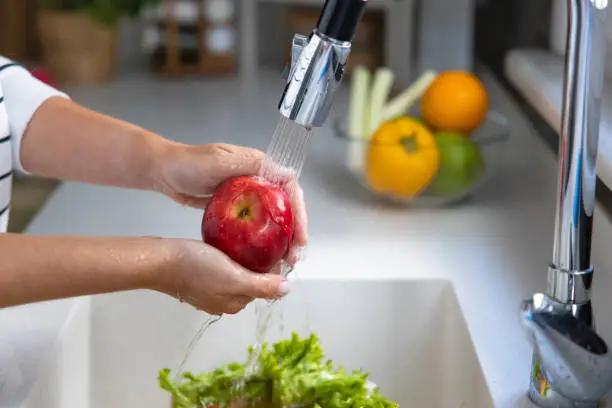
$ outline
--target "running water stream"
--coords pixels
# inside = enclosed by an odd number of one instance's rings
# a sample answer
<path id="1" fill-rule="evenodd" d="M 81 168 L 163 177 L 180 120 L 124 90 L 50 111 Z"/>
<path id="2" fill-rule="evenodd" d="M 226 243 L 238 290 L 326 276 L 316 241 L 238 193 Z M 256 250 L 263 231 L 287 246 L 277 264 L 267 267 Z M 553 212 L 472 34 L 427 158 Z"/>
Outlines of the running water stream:
<path id="1" fill-rule="evenodd" d="M 278 122 L 270 143 L 266 152 L 266 156 L 261 171 L 261 175 L 273 182 L 280 183 L 289 174 L 293 181 L 297 181 L 301 173 L 310 146 L 312 130 L 296 123 L 282 115 Z"/>
<path id="2" fill-rule="evenodd" d="M 310 146 L 312 130 L 281 116 L 276 127 L 270 143 L 266 151 L 266 155 L 260 171 L 261 176 L 276 184 L 282 184 L 287 189 L 295 188 L 305 162 Z M 247 363 L 247 372 L 250 373 L 257 369 L 256 365 L 262 345 L 271 326 L 274 322 L 278 322 L 282 329 L 283 322 L 282 313 L 282 302 L 277 300 L 270 301 L 258 299 L 255 303 L 256 321 L 256 340 L 253 346 L 253 355 Z M 221 319 L 221 316 L 215 315 L 206 317 L 190 342 L 184 356 L 179 364 L 174 377 L 176 382 L 180 381 L 185 366 L 201 338 L 212 325 Z M 286 277 L 291 271 L 291 266 L 282 260 L 281 274 Z M 241 383 L 235 386 L 240 387 Z"/>

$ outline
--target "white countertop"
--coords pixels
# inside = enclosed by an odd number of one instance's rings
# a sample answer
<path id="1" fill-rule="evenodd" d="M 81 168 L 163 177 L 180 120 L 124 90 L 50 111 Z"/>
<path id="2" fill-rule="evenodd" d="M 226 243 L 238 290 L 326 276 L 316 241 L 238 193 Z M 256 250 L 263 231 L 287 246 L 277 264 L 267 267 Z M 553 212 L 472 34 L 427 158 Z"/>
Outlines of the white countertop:
<path id="1" fill-rule="evenodd" d="M 347 263 L 337 270 L 338 276 L 353 277 L 358 265 L 376 263 L 369 278 L 398 277 L 444 277 L 453 281 L 497 408 L 530 406 L 524 398 L 528 383 L 531 352 L 519 326 L 518 308 L 522 297 L 545 288 L 546 270 L 551 255 L 556 171 L 555 157 L 534 134 L 531 128 L 497 86 L 487 80 L 494 108 L 510 117 L 514 132 L 506 147 L 495 181 L 479 192 L 472 202 L 454 208 L 409 210 L 394 208 L 368 198 L 343 171 L 344 146 L 324 128 L 316 136 L 301 179 L 309 206 L 311 241 L 304 264 L 315 265 L 324 261 L 330 246 L 347 252 Z M 91 93 L 84 89 L 71 92 L 75 99 L 95 108 L 144 125 L 153 130 L 186 142 L 201 143 L 219 140 L 265 148 L 277 118 L 274 108 L 282 83 L 266 79 L 257 104 L 240 103 L 240 89 L 233 81 L 157 83 L 144 78 L 133 81 L 122 81 Z M 103 235 L 155 235 L 198 238 L 201 212 L 180 207 L 164 197 L 151 193 L 68 183 L 60 188 L 29 228 L 29 232 L 37 234 L 53 233 Z M 41 325 L 55 315 L 69 316 L 74 301 L 62 301 L 4 311 L 3 317 L 14 321 L 13 335 L 25 338 L 22 354 L 27 351 L 30 359 L 35 362 L 50 352 L 57 329 Z M 612 338 L 612 319 L 602 319 L 612 308 L 612 275 L 604 271 L 612 268 L 607 243 L 612 242 L 612 229 L 604 215 L 597 212 L 594 241 L 594 264 L 604 272 L 595 276 L 594 302 L 598 325 L 604 337 Z M 40 343 L 27 342 L 30 328 L 39 324 L 42 332 Z M 25 383 L 33 381 L 37 371 L 32 365 Z M 312 272 L 299 278 L 316 277 Z M 23 397 L 23 388 L 14 394 Z M 120 87 L 124 97 L 118 98 Z"/>

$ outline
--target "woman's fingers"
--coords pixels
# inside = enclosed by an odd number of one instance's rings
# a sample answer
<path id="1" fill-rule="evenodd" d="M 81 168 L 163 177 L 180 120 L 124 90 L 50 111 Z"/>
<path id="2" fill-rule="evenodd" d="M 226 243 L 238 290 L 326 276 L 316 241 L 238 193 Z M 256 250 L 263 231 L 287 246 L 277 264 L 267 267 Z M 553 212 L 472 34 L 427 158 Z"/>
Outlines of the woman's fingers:
<path id="1" fill-rule="evenodd" d="M 260 150 L 246 147 L 220 143 L 206 145 L 208 151 L 214 158 L 209 172 L 216 180 L 200 195 L 191 195 L 181 194 L 174 199 L 196 208 L 205 208 L 215 187 L 229 178 L 242 175 L 262 175 L 269 180 L 282 186 L 288 192 L 294 210 L 295 219 L 295 229 L 294 244 L 298 246 L 305 246 L 308 240 L 307 231 L 308 224 L 306 207 L 303 192 L 297 181 L 297 176 L 293 169 L 280 166 L 272 166 L 261 171 L 265 158 L 265 153 Z"/>
<path id="2" fill-rule="evenodd" d="M 259 150 L 247 147 L 237 146 L 228 144 L 217 143 L 208 146 L 213 150 L 213 156 L 215 159 L 212 170 L 220 183 L 229 178 L 246 175 L 255 175 L 259 174 L 265 155 L 265 153 Z"/>
<path id="3" fill-rule="evenodd" d="M 168 194 L 174 201 L 182 205 L 186 206 L 200 209 L 204 210 L 206 207 L 212 196 L 212 194 L 210 194 L 199 196 L 193 196 L 182 194 Z"/>
<path id="4" fill-rule="evenodd" d="M 234 314 L 239 312 L 255 299 L 261 298 L 275 300 L 283 297 L 290 292 L 289 282 L 280 273 L 280 269 L 266 274 L 256 273 L 245 268 L 230 258 L 223 252 L 198 240 L 173 239 L 167 241 L 167 247 L 173 247 L 169 261 L 173 262 L 156 277 L 153 287 L 160 291 L 173 296 L 211 314 Z"/>
<path id="5" fill-rule="evenodd" d="M 302 258 L 305 247 L 301 246 L 293 245 L 290 249 L 286 257 L 285 256 L 285 261 L 288 263 L 291 268 L 292 269 Z"/>
<path id="6" fill-rule="evenodd" d="M 303 247 L 307 244 L 308 238 L 307 232 L 308 228 L 308 222 L 306 206 L 303 191 L 296 181 L 292 181 L 287 187 L 294 212 L 295 221 L 294 244 L 299 247 Z"/>
<path id="7" fill-rule="evenodd" d="M 254 298 L 246 296 L 236 296 L 232 301 L 227 304 L 225 314 L 236 314 L 243 310 L 246 306 L 254 300 Z"/>
<path id="8" fill-rule="evenodd" d="M 282 298 L 290 292 L 290 285 L 286 278 L 277 274 L 268 273 L 266 274 L 261 274 L 248 271 L 244 268 L 240 274 L 240 286 L 239 290 L 240 296 L 245 296 L 253 298 L 272 299 Z"/>
<path id="9" fill-rule="evenodd" d="M 295 172 L 291 169 L 279 167 L 273 169 L 274 174 L 264 174 L 264 177 L 283 187 L 289 196 L 294 211 L 295 223 L 294 244 L 301 247 L 306 245 L 308 240 L 307 232 L 308 228 L 308 223 L 306 206 L 303 191 L 298 182 Z"/>
<path id="10" fill-rule="evenodd" d="M 281 261 L 278 264 L 271 269 L 268 273 L 270 274 L 277 275 L 281 275 L 283 266 Z"/>

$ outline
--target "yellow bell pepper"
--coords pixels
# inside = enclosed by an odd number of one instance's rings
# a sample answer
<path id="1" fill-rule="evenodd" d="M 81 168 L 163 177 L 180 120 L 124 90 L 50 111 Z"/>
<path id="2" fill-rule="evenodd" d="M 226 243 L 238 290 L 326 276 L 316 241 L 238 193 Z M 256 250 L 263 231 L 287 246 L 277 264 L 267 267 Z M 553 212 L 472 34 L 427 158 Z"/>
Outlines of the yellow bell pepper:
<path id="1" fill-rule="evenodd" d="M 434 134 L 424 125 L 416 120 L 406 116 L 383 123 L 377 130 L 370 141 L 366 162 L 366 180 L 370 188 L 377 193 L 394 196 L 400 198 L 409 198 L 419 195 L 433 180 L 438 170 L 440 157 Z"/>

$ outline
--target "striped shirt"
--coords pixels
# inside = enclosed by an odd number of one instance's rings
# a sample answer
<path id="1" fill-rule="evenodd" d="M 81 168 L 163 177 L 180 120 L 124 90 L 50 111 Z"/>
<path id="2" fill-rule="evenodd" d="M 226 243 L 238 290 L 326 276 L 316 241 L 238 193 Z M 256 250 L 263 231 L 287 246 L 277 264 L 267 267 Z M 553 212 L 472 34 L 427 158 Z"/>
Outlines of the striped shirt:
<path id="1" fill-rule="evenodd" d="M 58 91 L 33 77 L 28 70 L 13 61 L 0 56 L 0 233 L 6 232 L 9 218 L 13 172 L 18 171 L 25 173 L 20 158 L 21 139 L 32 117 L 41 104 L 51 97 L 56 96 L 68 97 L 63 93 Z"/>
<path id="2" fill-rule="evenodd" d="M 6 58 L 0 56 L 0 233 L 6 232 L 9 218 L 13 172 L 20 171 L 25 173 L 20 158 L 21 141 L 25 130 L 37 109 L 49 98 L 55 96 L 67 96 L 33 77 L 25 68 Z M 40 346 L 41 336 L 48 335 L 49 329 L 45 324 L 44 307 L 36 305 L 28 307 L 20 307 L 0 310 L 0 408 L 8 408 L 19 407 L 28 394 L 43 364 L 41 353 L 34 353 Z"/>

